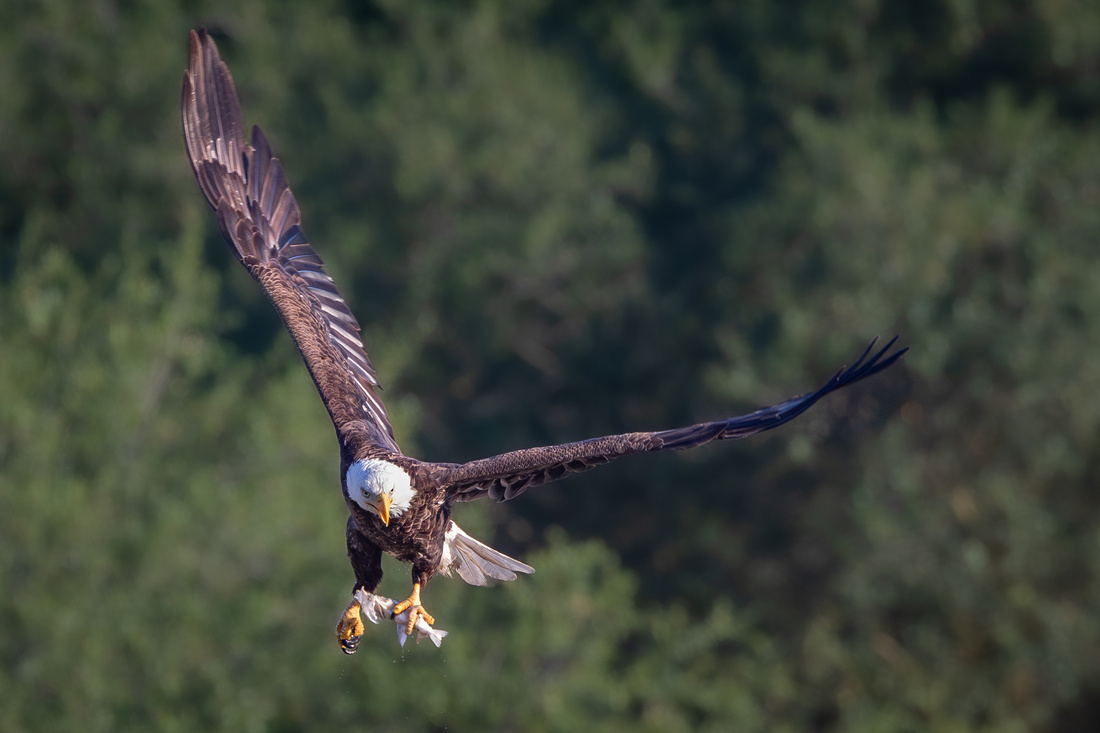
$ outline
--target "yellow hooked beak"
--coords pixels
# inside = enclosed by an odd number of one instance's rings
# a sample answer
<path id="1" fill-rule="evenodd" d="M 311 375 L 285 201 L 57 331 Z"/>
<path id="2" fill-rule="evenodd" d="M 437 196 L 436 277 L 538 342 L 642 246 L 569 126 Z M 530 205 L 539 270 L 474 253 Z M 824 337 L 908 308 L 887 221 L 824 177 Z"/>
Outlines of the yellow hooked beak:
<path id="1" fill-rule="evenodd" d="M 369 503 L 371 507 L 375 509 L 384 525 L 388 527 L 389 519 L 389 511 L 393 501 L 392 497 L 388 494 L 380 494 L 378 499 Z"/>

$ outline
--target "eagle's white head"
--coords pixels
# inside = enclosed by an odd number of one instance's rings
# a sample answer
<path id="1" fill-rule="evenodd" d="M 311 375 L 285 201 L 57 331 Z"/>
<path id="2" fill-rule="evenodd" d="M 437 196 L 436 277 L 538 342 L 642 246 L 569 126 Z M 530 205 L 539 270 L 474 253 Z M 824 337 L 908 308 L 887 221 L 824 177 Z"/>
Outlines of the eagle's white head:
<path id="1" fill-rule="evenodd" d="M 384 524 L 388 525 L 391 517 L 398 517 L 408 510 L 416 491 L 412 488 L 409 474 L 401 467 L 388 461 L 376 459 L 364 459 L 356 462 L 350 466 L 345 477 L 348 495 L 363 509 L 377 513 Z"/>

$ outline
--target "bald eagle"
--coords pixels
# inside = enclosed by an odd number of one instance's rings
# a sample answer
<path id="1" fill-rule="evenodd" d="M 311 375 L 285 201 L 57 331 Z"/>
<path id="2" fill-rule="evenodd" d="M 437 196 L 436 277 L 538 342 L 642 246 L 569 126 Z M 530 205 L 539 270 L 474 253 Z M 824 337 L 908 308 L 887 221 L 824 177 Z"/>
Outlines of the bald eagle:
<path id="1" fill-rule="evenodd" d="M 484 585 L 487 578 L 511 580 L 534 569 L 491 548 L 466 534 L 450 517 L 454 504 L 488 497 L 499 502 L 513 499 L 528 489 L 630 454 L 693 448 L 713 440 L 744 438 L 794 419 L 827 394 L 883 370 L 897 362 L 906 349 L 889 352 L 897 338 L 872 354 L 873 341 L 850 367 L 842 369 L 817 390 L 746 415 L 669 430 L 612 435 L 566 444 L 524 449 L 462 464 L 424 462 L 404 455 L 397 444 L 380 393 L 378 379 L 360 338 L 360 327 L 300 226 L 300 210 L 265 136 L 257 126 L 246 140 L 233 80 L 211 37 L 203 29 L 190 35 L 189 66 L 183 76 L 182 119 L 186 147 L 195 176 L 234 255 L 259 284 L 289 329 L 334 424 L 340 450 L 342 490 L 350 515 L 346 527 L 347 552 L 355 575 L 352 599 L 336 626 L 337 639 L 344 653 L 354 653 L 364 630 L 357 591 L 374 592 L 382 578 L 381 558 L 383 551 L 412 566 L 412 591 L 392 609 L 395 615 L 409 611 L 406 632 L 411 635 L 417 622 L 435 623 L 421 604 L 420 592 L 437 571 L 447 576 L 455 572 L 469 584 Z"/>

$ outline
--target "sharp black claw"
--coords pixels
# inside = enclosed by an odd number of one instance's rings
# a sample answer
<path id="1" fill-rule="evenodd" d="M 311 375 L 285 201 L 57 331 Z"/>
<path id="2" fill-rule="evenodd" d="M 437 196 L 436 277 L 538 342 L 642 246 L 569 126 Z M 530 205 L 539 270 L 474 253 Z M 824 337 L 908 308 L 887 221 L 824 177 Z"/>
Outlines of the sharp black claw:
<path id="1" fill-rule="evenodd" d="M 345 654 L 350 655 L 354 654 L 357 650 L 361 636 L 357 636 L 340 640 L 341 649 Z"/>

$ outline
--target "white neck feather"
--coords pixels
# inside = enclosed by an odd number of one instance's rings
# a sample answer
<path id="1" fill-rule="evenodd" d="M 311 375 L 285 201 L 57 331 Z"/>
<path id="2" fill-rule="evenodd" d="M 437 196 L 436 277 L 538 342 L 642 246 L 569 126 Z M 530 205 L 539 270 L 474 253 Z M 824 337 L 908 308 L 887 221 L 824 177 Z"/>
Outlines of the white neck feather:
<path id="1" fill-rule="evenodd" d="M 363 459 L 352 464 L 347 471 L 346 481 L 349 497 L 364 509 L 368 509 L 368 503 L 384 493 L 389 494 L 393 500 L 389 511 L 391 517 L 398 517 L 408 510 L 416 493 L 412 487 L 409 474 L 401 467 L 388 461 L 377 459 Z"/>

